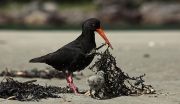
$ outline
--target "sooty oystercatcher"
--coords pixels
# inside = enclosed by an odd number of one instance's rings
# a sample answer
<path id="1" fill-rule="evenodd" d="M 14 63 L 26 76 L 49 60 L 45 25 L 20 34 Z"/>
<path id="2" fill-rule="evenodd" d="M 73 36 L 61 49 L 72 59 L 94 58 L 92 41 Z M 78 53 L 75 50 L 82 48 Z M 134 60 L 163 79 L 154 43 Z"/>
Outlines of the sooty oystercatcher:
<path id="1" fill-rule="evenodd" d="M 93 54 L 89 54 L 96 48 L 95 38 L 95 34 L 94 31 L 98 32 L 106 42 L 109 46 L 111 49 L 112 47 L 112 45 L 111 44 L 100 27 L 100 22 L 99 20 L 95 18 L 92 18 L 85 21 L 82 26 L 82 32 L 80 36 L 78 38 L 62 47 L 56 51 L 43 56 L 32 59 L 28 62 L 35 63 L 45 63 L 62 72 L 67 81 L 68 85 L 69 86 L 73 89 L 74 93 L 78 93 L 77 92 L 76 88 L 73 83 L 72 74 L 74 71 L 78 71 L 82 70 L 90 64 L 93 59 L 95 55 L 93 52 Z"/>

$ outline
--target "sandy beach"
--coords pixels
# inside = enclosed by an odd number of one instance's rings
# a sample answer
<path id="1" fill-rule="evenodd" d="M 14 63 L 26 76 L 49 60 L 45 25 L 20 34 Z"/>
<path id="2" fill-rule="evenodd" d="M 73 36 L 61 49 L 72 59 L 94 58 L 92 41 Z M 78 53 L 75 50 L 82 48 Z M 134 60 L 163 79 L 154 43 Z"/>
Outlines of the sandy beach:
<path id="1" fill-rule="evenodd" d="M 105 30 L 104 32 L 111 42 L 114 49 L 110 51 L 116 59 L 118 67 L 131 76 L 137 76 L 141 75 L 145 73 L 145 84 L 149 84 L 153 86 L 156 90 L 156 94 L 144 95 L 134 97 L 132 96 L 123 96 L 105 100 L 100 100 L 92 99 L 91 97 L 79 94 L 78 95 L 70 94 L 61 94 L 62 97 L 68 101 L 64 102 L 61 98 L 50 98 L 41 100 L 38 102 L 33 101 L 29 102 L 23 102 L 12 100 L 8 100 L 0 99 L 0 104 L 27 104 L 35 103 L 44 104 L 48 103 L 59 104 L 95 104 L 99 103 L 104 104 L 180 104 L 180 52 L 180 31 L 140 31 L 109 31 Z M 14 70 L 30 70 L 34 68 L 43 69 L 50 66 L 43 64 L 36 64 L 28 63 L 30 59 L 39 56 L 55 51 L 67 43 L 73 40 L 80 35 L 81 31 L 41 31 L 16 31 L 0 30 L 0 72 L 6 68 Z M 80 80 L 74 78 L 74 82 L 77 87 L 81 89 L 90 89 L 86 83 L 86 78 L 89 76 L 95 74 L 87 68 L 82 71 L 83 76 L 79 76 Z M 50 80 L 37 78 L 37 82 L 34 84 L 47 85 L 62 86 L 66 86 L 66 80 L 62 79 L 62 80 L 54 78 Z M 96 43 L 98 47 L 105 41 L 96 33 Z M 32 79 L 16 77 L 15 79 L 19 81 L 26 81 Z M 4 77 L 0 77 L 1 81 Z M 90 64 L 93 64 L 96 59 L 95 60 Z"/>

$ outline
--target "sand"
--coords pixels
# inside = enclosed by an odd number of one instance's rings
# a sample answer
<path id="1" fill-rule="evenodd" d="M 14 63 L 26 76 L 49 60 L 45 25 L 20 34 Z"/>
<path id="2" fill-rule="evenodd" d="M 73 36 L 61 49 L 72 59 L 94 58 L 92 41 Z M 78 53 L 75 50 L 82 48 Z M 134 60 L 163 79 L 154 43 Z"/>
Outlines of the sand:
<path id="1" fill-rule="evenodd" d="M 125 96 L 117 97 L 112 99 L 104 100 L 99 100 L 93 99 L 88 96 L 77 94 L 79 95 L 69 94 L 64 94 L 60 95 L 67 101 L 65 102 L 60 98 L 52 98 L 44 99 L 38 102 L 24 102 L 9 100 L 0 99 L 0 103 L 5 104 L 17 104 L 15 103 L 24 104 L 38 103 L 41 104 L 47 103 L 60 104 L 92 104 L 96 103 L 107 104 L 180 104 L 180 68 L 180 31 L 170 31 L 165 31 L 104 31 L 107 36 L 112 44 L 114 49 L 110 51 L 116 58 L 118 66 L 125 72 L 126 72 L 131 76 L 138 76 L 142 74 L 146 73 L 145 79 L 147 84 L 151 84 L 156 90 L 158 94 L 144 95 L 135 97 L 131 96 Z M 48 65 L 42 64 L 36 64 L 28 63 L 29 59 L 46 54 L 52 52 L 56 50 L 67 43 L 75 39 L 80 33 L 80 31 L 4 31 L 0 30 L 0 71 L 4 70 L 6 67 L 10 69 L 17 70 L 29 70 L 34 68 L 43 69 L 49 66 Z M 83 72 L 84 76 L 79 77 L 81 80 L 74 78 L 74 82 L 77 87 L 81 89 L 89 89 L 85 82 L 87 77 L 94 73 L 87 68 Z M 37 80 L 36 84 L 45 85 L 66 86 L 66 82 L 63 78 L 62 80 L 54 78 L 50 80 L 36 78 Z M 97 33 L 96 40 L 97 46 L 101 45 L 104 41 Z M 19 81 L 26 81 L 32 79 L 17 77 L 19 78 L 13 78 Z M 0 77 L 1 81 L 4 77 Z"/>

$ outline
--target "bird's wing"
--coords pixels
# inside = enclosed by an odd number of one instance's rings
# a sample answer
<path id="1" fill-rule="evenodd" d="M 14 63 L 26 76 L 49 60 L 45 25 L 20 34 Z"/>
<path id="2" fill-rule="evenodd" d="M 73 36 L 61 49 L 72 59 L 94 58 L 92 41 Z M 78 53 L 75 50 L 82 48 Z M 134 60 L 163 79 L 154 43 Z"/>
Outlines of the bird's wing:
<path id="1" fill-rule="evenodd" d="M 78 57 L 79 55 L 83 55 L 83 54 L 80 48 L 74 47 L 62 47 L 62 48 L 58 50 L 55 52 L 48 54 L 45 56 L 43 57 L 46 57 L 45 60 L 46 63 L 57 63 L 61 64 L 59 63 L 65 64 L 69 64 L 75 60 L 77 56 Z"/>

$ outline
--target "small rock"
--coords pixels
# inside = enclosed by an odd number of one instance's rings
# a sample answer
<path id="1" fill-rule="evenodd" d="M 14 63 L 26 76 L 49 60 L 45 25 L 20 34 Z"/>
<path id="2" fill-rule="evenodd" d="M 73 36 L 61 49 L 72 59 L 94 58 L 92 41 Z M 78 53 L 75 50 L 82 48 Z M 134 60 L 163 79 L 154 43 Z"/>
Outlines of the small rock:
<path id="1" fill-rule="evenodd" d="M 142 56 L 145 58 L 150 58 L 150 54 L 146 53 Z"/>

